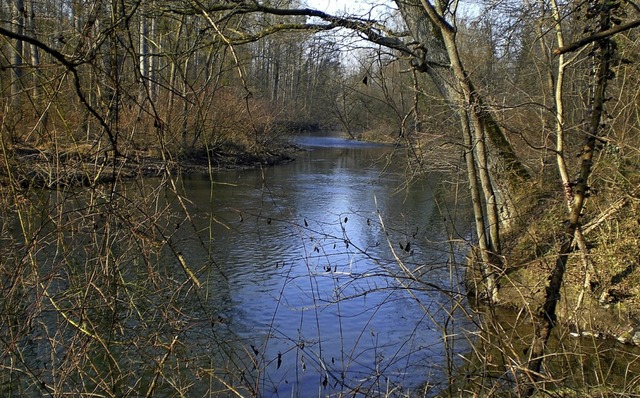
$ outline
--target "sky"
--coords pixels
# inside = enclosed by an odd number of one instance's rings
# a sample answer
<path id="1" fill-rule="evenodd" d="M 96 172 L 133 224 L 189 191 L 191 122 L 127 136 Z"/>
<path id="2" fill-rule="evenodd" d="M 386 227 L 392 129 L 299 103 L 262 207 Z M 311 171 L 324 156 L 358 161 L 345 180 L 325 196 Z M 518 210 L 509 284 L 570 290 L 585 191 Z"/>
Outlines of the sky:
<path id="1" fill-rule="evenodd" d="M 379 20 L 383 11 L 388 9 L 384 7 L 374 7 L 372 10 L 372 4 L 378 5 L 393 2 L 390 0 L 301 0 L 310 8 L 325 12 L 329 14 L 338 16 L 346 14 L 360 16 L 367 18 L 372 17 Z M 359 47 L 364 47 L 369 46 L 368 42 L 349 31 L 343 30 L 337 30 L 332 32 L 334 40 L 343 45 L 342 58 L 343 64 L 348 65 L 353 63 L 358 64 L 355 60 L 356 54 L 352 51 Z"/>
<path id="2" fill-rule="evenodd" d="M 391 0 L 302 0 L 307 3 L 309 7 L 332 14 L 353 13 L 364 13 L 371 10 L 371 4 L 376 4 L 374 15 L 381 12 L 394 2 Z M 473 1 L 461 2 L 461 9 L 474 14 L 472 10 L 476 10 L 477 8 Z M 393 4 L 392 7 L 396 8 Z"/>
<path id="3" fill-rule="evenodd" d="M 345 0 L 305 0 L 310 8 L 318 9 L 318 10 L 333 14 L 340 12 L 347 11 L 347 12 L 354 11 L 361 9 L 361 1 Z"/>
<path id="4" fill-rule="evenodd" d="M 322 11 L 332 15 L 340 16 L 345 15 L 355 16 L 367 19 L 373 19 L 385 24 L 396 15 L 396 7 L 393 0 L 302 0 L 303 4 L 306 3 L 308 7 Z"/>
<path id="5" fill-rule="evenodd" d="M 379 14 L 384 13 L 393 2 L 390 0 L 304 0 L 308 5 L 311 8 L 326 12 L 330 14 L 339 15 L 347 13 L 350 14 L 366 14 L 373 10 L 373 17 L 379 17 Z"/>
<path id="6" fill-rule="evenodd" d="M 397 20 L 393 21 L 396 8 L 393 0 L 301 0 L 310 8 L 316 9 L 334 15 L 342 15 L 347 14 L 367 18 L 371 18 L 393 27 Z M 351 51 L 359 47 L 368 47 L 367 42 L 348 31 L 344 31 L 338 40 L 338 42 L 343 43 L 346 51 L 343 52 L 343 62 L 350 64 L 353 60 L 355 55 Z M 476 13 L 470 11 L 475 8 L 473 1 L 464 1 L 461 6 L 460 13 Z"/>

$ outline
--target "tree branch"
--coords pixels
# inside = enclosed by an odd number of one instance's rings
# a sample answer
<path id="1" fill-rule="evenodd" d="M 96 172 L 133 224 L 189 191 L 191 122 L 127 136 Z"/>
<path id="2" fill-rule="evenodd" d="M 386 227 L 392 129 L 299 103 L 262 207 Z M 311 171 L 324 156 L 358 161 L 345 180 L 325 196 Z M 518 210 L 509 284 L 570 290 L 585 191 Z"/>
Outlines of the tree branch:
<path id="1" fill-rule="evenodd" d="M 114 153 L 114 158 L 120 155 L 117 146 L 117 140 L 104 118 L 100 115 L 96 109 L 89 104 L 82 90 L 82 84 L 77 69 L 84 61 L 75 61 L 70 59 L 60 52 L 52 48 L 33 37 L 20 34 L 11 31 L 0 27 L 0 35 L 13 39 L 23 41 L 37 47 L 50 55 L 63 65 L 73 76 L 74 80 L 74 88 L 81 102 L 99 122 L 106 132 L 109 140 L 113 147 Z"/>
<path id="2" fill-rule="evenodd" d="M 81 62 L 71 60 L 66 56 L 60 52 L 48 46 L 42 42 L 32 37 L 21 34 L 16 33 L 12 31 L 0 27 L 0 35 L 13 39 L 22 41 L 28 43 L 37 47 L 49 54 L 63 65 L 70 69 L 75 67 L 81 64 Z"/>
<path id="3" fill-rule="evenodd" d="M 556 55 L 564 54 L 566 53 L 575 51 L 584 46 L 591 43 L 611 36 L 624 31 L 640 26 L 640 19 L 619 25 L 605 31 L 599 32 L 596 33 L 565 46 L 554 49 L 553 52 Z"/>
<path id="4" fill-rule="evenodd" d="M 288 32 L 295 31 L 311 31 L 315 32 L 334 29 L 335 26 L 328 24 L 297 24 L 281 23 L 283 24 L 272 25 L 254 34 L 248 34 L 243 32 L 233 31 L 236 33 L 236 37 L 228 37 L 230 44 L 236 45 L 249 43 L 257 41 L 263 38 L 279 32 L 288 31 Z"/>
<path id="5" fill-rule="evenodd" d="M 257 5 L 254 12 L 261 12 L 269 14 L 287 16 L 303 16 L 319 18 L 329 23 L 325 30 L 337 28 L 346 28 L 363 34 L 369 40 L 374 43 L 390 48 L 398 50 L 409 55 L 414 55 L 413 51 L 399 38 L 385 35 L 379 30 L 372 26 L 378 22 L 352 18 L 347 18 L 334 16 L 321 11 L 307 8 L 299 9 L 281 9 Z"/>
<path id="6" fill-rule="evenodd" d="M 241 44 L 251 42 L 277 32 L 289 30 L 310 30 L 323 31 L 341 28 L 345 28 L 362 34 L 371 42 L 388 48 L 397 50 L 407 55 L 416 56 L 415 52 L 398 37 L 375 27 L 379 23 L 376 21 L 353 17 L 338 17 L 325 12 L 309 8 L 300 8 L 288 9 L 265 6 L 257 2 L 253 3 L 221 3 L 205 6 L 198 1 L 195 1 L 197 8 L 189 10 L 175 8 L 170 11 L 180 14 L 208 13 L 228 11 L 234 15 L 261 13 L 279 16 L 293 16 L 316 18 L 320 19 L 327 24 L 315 23 L 281 24 L 267 28 L 256 34 L 249 34 L 240 38 L 232 44 Z"/>

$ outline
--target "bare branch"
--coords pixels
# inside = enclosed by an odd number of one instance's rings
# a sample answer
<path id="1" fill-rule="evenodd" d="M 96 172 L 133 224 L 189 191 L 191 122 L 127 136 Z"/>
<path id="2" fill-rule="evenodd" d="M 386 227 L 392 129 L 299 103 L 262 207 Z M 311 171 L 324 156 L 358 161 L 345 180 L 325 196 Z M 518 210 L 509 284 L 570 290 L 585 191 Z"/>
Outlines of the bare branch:
<path id="1" fill-rule="evenodd" d="M 197 9 L 187 10 L 172 9 L 172 12 L 182 14 L 209 13 L 227 11 L 234 15 L 252 14 L 257 13 L 281 16 L 303 16 L 311 18 L 318 18 L 327 24 L 317 23 L 283 24 L 273 25 L 256 34 L 248 34 L 233 41 L 233 44 L 241 44 L 255 41 L 274 33 L 283 31 L 300 30 L 325 31 L 340 28 L 348 29 L 360 33 L 368 40 L 374 43 L 388 48 L 397 50 L 407 55 L 415 56 L 415 52 L 399 38 L 400 34 L 394 34 L 386 29 L 380 29 L 378 21 L 354 17 L 338 17 L 319 10 L 307 8 L 285 9 L 266 6 L 257 3 L 227 3 L 205 6 L 197 1 Z"/>
<path id="2" fill-rule="evenodd" d="M 40 41 L 30 36 L 16 33 L 0 27 L 0 35 L 13 39 L 24 41 L 41 49 L 49 54 L 63 65 L 74 77 L 74 88 L 80 100 L 91 114 L 97 119 L 106 132 L 109 140 L 113 147 L 115 157 L 120 155 L 117 146 L 117 140 L 115 136 L 105 120 L 98 112 L 87 100 L 82 90 L 82 84 L 77 69 L 84 61 L 72 60 L 60 52 L 52 48 Z"/>
<path id="3" fill-rule="evenodd" d="M 566 53 L 575 51 L 586 45 L 591 43 L 611 36 L 624 31 L 640 26 L 640 19 L 639 19 L 620 25 L 619 25 L 605 31 L 599 32 L 579 40 L 575 42 L 565 46 L 554 49 L 553 52 L 556 55 L 564 54 Z"/>
<path id="4" fill-rule="evenodd" d="M 13 39 L 23 41 L 39 48 L 49 54 L 62 64 L 68 68 L 74 68 L 82 63 L 81 62 L 73 61 L 66 56 L 60 52 L 48 46 L 42 42 L 30 36 L 25 35 L 16 33 L 12 31 L 0 27 L 0 35 Z"/>

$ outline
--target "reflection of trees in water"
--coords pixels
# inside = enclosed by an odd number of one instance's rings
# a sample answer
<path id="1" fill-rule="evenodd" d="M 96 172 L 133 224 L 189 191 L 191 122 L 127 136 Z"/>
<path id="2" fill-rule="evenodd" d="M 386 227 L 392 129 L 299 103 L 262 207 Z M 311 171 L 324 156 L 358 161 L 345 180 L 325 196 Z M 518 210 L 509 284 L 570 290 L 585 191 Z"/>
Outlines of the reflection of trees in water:
<path id="1" fill-rule="evenodd" d="M 390 171 L 381 174 L 376 161 L 382 155 L 361 150 L 350 162 L 336 162 L 346 154 L 338 149 L 314 151 L 303 160 L 286 166 L 261 172 L 232 173 L 235 184 L 216 187 L 218 198 L 226 197 L 232 207 L 217 206 L 214 217 L 231 221 L 216 227 L 216 259 L 230 276 L 230 295 L 234 305 L 232 327 L 237 330 L 259 363 L 264 391 L 277 388 L 283 394 L 290 388 L 303 394 L 318 390 L 347 392 L 357 388 L 371 392 L 381 388 L 383 373 L 395 383 L 415 384 L 424 372 L 412 372 L 400 377 L 415 362 L 421 369 L 429 368 L 434 378 L 444 378 L 441 362 L 446 355 L 441 343 L 441 334 L 433 324 L 450 317 L 448 298 L 432 286 L 443 283 L 453 295 L 447 262 L 442 257 L 443 248 L 432 251 L 442 240 L 435 238 L 430 246 L 422 245 L 428 229 L 416 226 L 415 220 L 424 220 L 431 207 L 424 204 L 425 186 L 414 187 L 415 194 L 389 193 L 401 189 L 401 175 Z M 389 247 L 389 243 L 408 267 L 429 275 L 430 286 L 413 281 L 410 286 L 430 310 L 429 317 L 410 295 L 403 293 L 400 282 L 393 277 L 402 271 Z M 201 209 L 208 200 L 208 183 L 199 189 L 193 185 L 191 198 Z M 378 217 L 378 211 L 389 223 L 385 231 Z M 260 202 L 257 208 L 247 204 Z"/>
<path id="2" fill-rule="evenodd" d="M 508 391 L 512 391 L 527 382 L 528 378 L 525 367 L 530 355 L 531 342 L 534 337 L 534 330 L 528 314 L 494 307 L 489 307 L 481 304 L 475 308 L 477 316 L 478 328 L 476 333 L 469 335 L 472 349 L 465 354 L 463 364 L 459 369 L 453 390 L 460 389 L 468 393 L 490 389 Z M 604 379 L 611 386 L 624 386 L 640 372 L 640 364 L 637 360 L 639 353 L 615 341 L 607 340 L 587 332 L 581 333 L 571 328 L 559 326 L 548 348 L 557 354 L 546 358 L 547 371 L 562 379 L 563 390 L 558 390 L 559 393 L 581 394 L 585 392 L 600 391 Z"/>

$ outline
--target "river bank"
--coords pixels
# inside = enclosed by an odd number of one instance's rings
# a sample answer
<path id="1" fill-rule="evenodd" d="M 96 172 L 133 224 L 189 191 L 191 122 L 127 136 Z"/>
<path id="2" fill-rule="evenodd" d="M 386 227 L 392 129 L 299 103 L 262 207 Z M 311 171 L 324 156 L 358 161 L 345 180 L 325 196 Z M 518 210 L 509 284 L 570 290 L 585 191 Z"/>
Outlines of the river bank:
<path id="1" fill-rule="evenodd" d="M 284 140 L 272 143 L 268 146 L 255 147 L 250 150 L 231 145 L 220 146 L 210 151 L 202 150 L 175 155 L 168 153 L 163 155 L 146 151 L 131 151 L 114 157 L 110 152 L 90 150 L 91 148 L 74 147 L 56 150 L 28 147 L 13 147 L 5 157 L 1 157 L 0 186 L 6 186 L 12 183 L 23 188 L 31 187 L 53 189 L 70 186 L 92 186 L 127 179 L 161 176 L 166 173 L 206 173 L 213 170 L 253 168 L 287 163 L 294 160 L 294 154 L 302 149 Z"/>
<path id="2" fill-rule="evenodd" d="M 594 185 L 600 187 L 598 194 L 590 197 L 582 229 L 585 250 L 579 249 L 577 241 L 568 259 L 563 284 L 556 313 L 557 319 L 574 337 L 585 336 L 612 339 L 624 344 L 640 346 L 640 275 L 638 251 L 640 244 L 640 217 L 640 176 L 634 175 L 628 181 L 614 184 L 603 179 L 594 179 Z M 516 226 L 506 238 L 504 255 L 505 265 L 499 276 L 499 306 L 512 310 L 519 316 L 538 313 L 543 305 L 549 275 L 555 266 L 562 238 L 566 208 L 562 193 L 552 191 L 548 185 L 533 196 L 535 203 L 518 216 Z M 482 284 L 482 274 L 470 272 L 468 283 L 471 291 Z"/>

